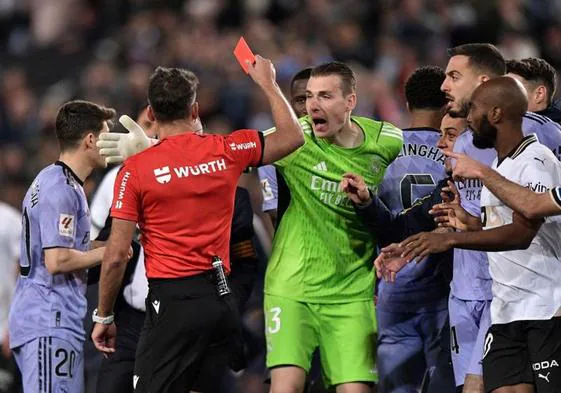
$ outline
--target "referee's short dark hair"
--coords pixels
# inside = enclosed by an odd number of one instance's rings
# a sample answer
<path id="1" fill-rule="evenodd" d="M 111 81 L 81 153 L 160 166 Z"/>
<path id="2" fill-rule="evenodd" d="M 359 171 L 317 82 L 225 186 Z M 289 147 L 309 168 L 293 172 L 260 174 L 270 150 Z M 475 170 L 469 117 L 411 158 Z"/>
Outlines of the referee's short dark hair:
<path id="1" fill-rule="evenodd" d="M 356 76 L 353 70 L 348 66 L 345 63 L 334 61 L 326 63 L 317 66 L 312 69 L 311 73 L 311 77 L 324 76 L 336 75 L 340 77 L 342 82 L 342 86 L 343 94 L 347 95 L 356 92 Z"/>
<path id="2" fill-rule="evenodd" d="M 506 72 L 506 63 L 504 58 L 498 49 L 494 45 L 487 43 L 471 43 L 467 44 L 461 45 L 448 49 L 448 53 L 450 57 L 462 55 L 468 57 L 470 65 L 481 73 L 492 77 L 503 76 Z"/>
<path id="3" fill-rule="evenodd" d="M 557 77 L 556 70 L 544 59 L 533 57 L 520 60 L 511 60 L 507 61 L 507 73 L 515 74 L 525 79 L 536 88 L 540 85 L 546 86 L 547 91 L 547 101 L 548 105 L 551 104 L 556 89 Z"/>
<path id="4" fill-rule="evenodd" d="M 107 108 L 88 101 L 74 100 L 66 103 L 59 108 L 56 118 L 55 125 L 55 131 L 61 152 L 71 150 L 79 146 L 80 141 L 90 132 L 98 135 L 102 129 L 104 121 L 108 121 L 116 116 L 116 111 L 111 108 Z"/>
<path id="5" fill-rule="evenodd" d="M 193 72 L 185 69 L 175 68 L 157 67 L 150 78 L 148 92 L 148 100 L 156 119 L 161 122 L 170 122 L 187 118 L 190 112 L 190 107 L 195 101 L 199 80 Z"/>
<path id="6" fill-rule="evenodd" d="M 429 109 L 437 110 L 442 108 L 447 102 L 445 94 L 440 88 L 445 79 L 445 73 L 443 69 L 437 66 L 426 66 L 416 69 L 406 82 L 405 87 L 405 95 L 410 110 L 421 109 Z"/>

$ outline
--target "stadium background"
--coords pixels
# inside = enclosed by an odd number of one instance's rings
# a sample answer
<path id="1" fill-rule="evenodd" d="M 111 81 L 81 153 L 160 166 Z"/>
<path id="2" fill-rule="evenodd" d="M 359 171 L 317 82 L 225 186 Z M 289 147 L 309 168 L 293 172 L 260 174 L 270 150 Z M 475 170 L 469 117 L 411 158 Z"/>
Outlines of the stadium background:
<path id="1" fill-rule="evenodd" d="M 148 77 L 156 65 L 186 67 L 196 72 L 201 81 L 198 96 L 206 131 L 226 132 L 236 128 L 268 129 L 272 122 L 266 102 L 259 91 L 241 70 L 231 52 L 240 35 L 244 35 L 255 52 L 273 60 L 277 70 L 277 78 L 285 89 L 293 74 L 302 68 L 332 59 L 348 62 L 358 74 L 358 105 L 355 113 L 389 121 L 401 127 L 407 126 L 408 120 L 402 91 L 405 80 L 416 67 L 427 64 L 445 66 L 447 59 L 446 48 L 468 42 L 489 42 L 497 45 L 506 58 L 543 57 L 557 69 L 561 67 L 561 0 L 552 0 L 230 0 L 0 0 L 0 185 L 0 199 L 20 209 L 23 196 L 32 179 L 40 169 L 56 160 L 58 153 L 54 132 L 56 109 L 67 100 L 77 98 L 90 100 L 134 116 L 145 105 Z M 264 355 L 260 302 L 257 295 L 245 319 L 252 336 L 253 365 L 238 381 L 238 392 L 261 392 Z M 90 198 L 104 173 L 98 170 L 87 183 L 87 192 Z M 257 208 L 259 192 L 255 182 L 247 181 L 254 194 Z"/>

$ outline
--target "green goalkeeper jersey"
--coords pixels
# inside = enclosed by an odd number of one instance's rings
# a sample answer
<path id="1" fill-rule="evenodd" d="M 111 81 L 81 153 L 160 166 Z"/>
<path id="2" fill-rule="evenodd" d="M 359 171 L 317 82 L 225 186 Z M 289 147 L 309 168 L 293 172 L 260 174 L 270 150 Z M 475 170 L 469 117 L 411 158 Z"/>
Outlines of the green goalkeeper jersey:
<path id="1" fill-rule="evenodd" d="M 376 239 L 355 212 L 352 204 L 340 187 L 340 182 L 344 173 L 351 172 L 361 175 L 370 189 L 374 191 L 381 182 L 387 167 L 399 154 L 403 141 L 401 130 L 389 123 L 354 116 L 350 119 L 364 131 L 364 141 L 360 146 L 353 148 L 344 148 L 314 136 L 310 117 L 300 118 L 306 143 L 296 151 L 274 164 L 282 176 L 279 180 L 279 220 L 265 279 L 265 293 L 311 303 L 340 303 L 373 299 L 374 274 L 373 263 L 375 255 Z"/>

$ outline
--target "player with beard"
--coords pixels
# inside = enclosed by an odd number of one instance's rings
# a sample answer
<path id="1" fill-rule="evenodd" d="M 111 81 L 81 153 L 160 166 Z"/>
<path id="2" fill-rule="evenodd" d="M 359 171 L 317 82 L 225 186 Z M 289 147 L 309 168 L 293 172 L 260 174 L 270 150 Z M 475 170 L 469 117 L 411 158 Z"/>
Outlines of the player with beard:
<path id="1" fill-rule="evenodd" d="M 492 298 L 491 281 L 486 253 L 471 250 L 454 249 L 454 269 L 449 304 L 450 321 L 451 325 L 452 357 L 458 390 L 464 383 L 463 392 L 482 392 L 483 387 L 481 362 L 484 337 L 490 322 L 490 302 Z M 505 62 L 501 54 L 492 44 L 467 44 L 449 49 L 450 59 L 446 69 L 446 78 L 441 88 L 449 98 L 448 111 L 451 116 L 466 117 L 471 94 L 477 86 L 493 77 L 504 75 L 506 70 Z M 554 122 L 538 122 L 524 116 L 522 126 L 524 135 L 536 133 L 540 141 L 555 152 L 561 144 L 561 132 Z M 482 184 L 479 180 L 469 179 L 464 182 L 455 182 L 460 194 L 461 207 L 473 217 L 468 222 L 472 224 L 480 213 L 480 197 Z M 473 133 L 469 130 L 459 137 L 454 147 L 454 152 L 464 153 L 489 166 L 496 157 L 496 152 L 492 149 L 479 149 L 472 143 Z"/>
<path id="2" fill-rule="evenodd" d="M 558 369 L 561 359 L 561 289 L 561 262 L 558 255 L 561 224 L 558 220 L 529 220 L 513 211 L 484 187 L 481 198 L 481 231 L 439 234 L 425 232 L 411 237 L 385 251 L 391 254 L 394 272 L 399 270 L 396 266 L 414 259 L 418 261 L 432 253 L 442 252 L 452 247 L 487 251 L 493 283 L 493 298 L 491 308 L 492 324 L 485 339 L 483 361 L 485 391 L 490 392 L 559 392 L 561 388 L 561 374 Z M 468 120 L 473 131 L 473 144 L 481 148 L 494 147 L 498 155 L 492 165 L 493 169 L 509 180 L 532 189 L 546 190 L 561 181 L 561 164 L 547 147 L 540 144 L 535 135 L 523 136 L 522 119 L 528 104 L 523 86 L 512 78 L 502 77 L 486 82 L 474 92 L 470 106 Z"/>

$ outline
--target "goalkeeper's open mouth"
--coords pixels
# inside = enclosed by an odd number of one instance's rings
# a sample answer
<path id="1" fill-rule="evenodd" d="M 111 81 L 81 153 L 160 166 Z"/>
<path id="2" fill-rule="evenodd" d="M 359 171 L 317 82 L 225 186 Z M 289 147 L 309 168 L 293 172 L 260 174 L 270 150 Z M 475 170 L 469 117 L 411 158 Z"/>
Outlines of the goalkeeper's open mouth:
<path id="1" fill-rule="evenodd" d="M 314 131 L 316 132 L 323 133 L 327 132 L 328 128 L 328 124 L 326 119 L 322 117 L 317 117 L 315 116 L 311 118 L 314 126 Z"/>

